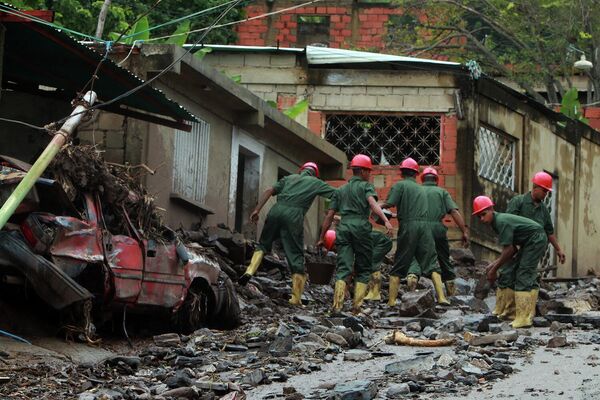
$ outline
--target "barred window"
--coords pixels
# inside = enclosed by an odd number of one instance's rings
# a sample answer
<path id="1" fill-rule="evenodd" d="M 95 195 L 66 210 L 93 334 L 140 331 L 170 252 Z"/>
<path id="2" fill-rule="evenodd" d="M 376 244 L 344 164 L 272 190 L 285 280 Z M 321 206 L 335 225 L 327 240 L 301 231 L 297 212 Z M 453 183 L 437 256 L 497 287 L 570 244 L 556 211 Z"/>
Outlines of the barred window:
<path id="1" fill-rule="evenodd" d="M 200 203 L 204 203 L 207 190 L 208 160 L 209 154 L 210 124 L 203 121 L 192 124 L 192 131 L 188 132 L 177 130 L 175 134 L 173 166 L 173 192 L 183 197 Z"/>
<path id="2" fill-rule="evenodd" d="M 380 115 L 331 114 L 327 116 L 325 139 L 346 153 L 349 160 L 356 154 L 365 154 L 371 157 L 374 164 L 387 165 L 399 165 L 404 158 L 413 157 L 421 165 L 440 165 L 440 116 L 402 116 Z"/>
<path id="3" fill-rule="evenodd" d="M 515 174 L 515 157 L 516 139 L 508 135 L 497 133 L 483 126 L 479 126 L 478 136 L 479 166 L 478 175 L 509 189 L 514 190 Z"/>

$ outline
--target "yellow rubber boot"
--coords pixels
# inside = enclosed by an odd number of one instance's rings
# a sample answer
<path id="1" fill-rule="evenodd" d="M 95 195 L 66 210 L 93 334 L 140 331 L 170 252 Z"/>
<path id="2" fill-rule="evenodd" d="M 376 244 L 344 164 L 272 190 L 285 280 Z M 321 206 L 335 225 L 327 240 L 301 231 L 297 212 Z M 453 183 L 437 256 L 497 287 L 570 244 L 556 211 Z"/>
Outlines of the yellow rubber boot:
<path id="1" fill-rule="evenodd" d="M 449 281 L 445 281 L 446 292 L 447 296 L 455 296 L 456 292 L 456 289 L 454 280 L 447 280 Z"/>
<path id="2" fill-rule="evenodd" d="M 306 274 L 292 274 L 292 293 L 289 302 L 291 305 L 302 306 L 302 302 L 301 299 L 304 288 L 307 278 Z"/>
<path id="3" fill-rule="evenodd" d="M 371 279 L 369 283 L 369 290 L 367 294 L 364 298 L 364 300 L 368 300 L 381 301 L 380 287 L 381 289 L 381 272 L 378 271 L 371 274 Z"/>
<path id="4" fill-rule="evenodd" d="M 536 315 L 536 306 L 539 294 L 539 288 L 538 288 L 531 290 L 532 296 L 532 301 L 530 313 L 530 320 L 533 321 L 533 319 Z"/>
<path id="5" fill-rule="evenodd" d="M 250 279 L 256 272 L 261 264 L 264 255 L 264 251 L 260 250 L 256 250 L 253 254 L 251 261 L 244 274 L 239 278 L 238 283 L 245 286 Z"/>
<path id="6" fill-rule="evenodd" d="M 532 305 L 535 302 L 533 301 L 535 294 L 531 291 L 515 291 L 516 317 L 512 324 L 510 325 L 514 328 L 520 328 L 529 327 L 532 325 L 532 321 L 530 317 Z"/>
<path id="7" fill-rule="evenodd" d="M 431 276 L 431 278 L 433 282 L 437 297 L 438 301 L 438 304 L 446 305 L 450 304 L 448 300 L 446 298 L 444 294 L 443 285 L 442 281 L 441 276 L 438 272 L 433 272 Z"/>
<path id="8" fill-rule="evenodd" d="M 510 288 L 506 288 L 504 296 L 504 308 L 498 317 L 504 320 L 514 320 L 516 315 L 516 311 L 515 294 L 514 290 Z"/>
<path id="9" fill-rule="evenodd" d="M 353 301 L 352 312 L 357 315 L 360 311 L 362 304 L 367 292 L 368 286 L 367 284 L 359 282 L 356 282 L 355 285 L 354 297 Z"/>
<path id="10" fill-rule="evenodd" d="M 396 303 L 400 285 L 400 277 L 396 276 L 390 276 L 389 281 L 389 295 L 388 306 L 394 306 Z"/>
<path id="11" fill-rule="evenodd" d="M 409 292 L 415 291 L 419 280 L 419 278 L 417 275 L 413 274 L 408 274 L 407 277 L 407 288 Z"/>
<path id="12" fill-rule="evenodd" d="M 492 315 L 494 315 L 498 316 L 504 311 L 505 303 L 506 289 L 502 288 L 497 288 L 496 293 L 496 304 L 494 310 L 492 311 Z"/>
<path id="13" fill-rule="evenodd" d="M 343 280 L 337 280 L 335 284 L 333 303 L 332 312 L 337 313 L 341 312 L 344 304 L 345 294 L 346 282 Z"/>

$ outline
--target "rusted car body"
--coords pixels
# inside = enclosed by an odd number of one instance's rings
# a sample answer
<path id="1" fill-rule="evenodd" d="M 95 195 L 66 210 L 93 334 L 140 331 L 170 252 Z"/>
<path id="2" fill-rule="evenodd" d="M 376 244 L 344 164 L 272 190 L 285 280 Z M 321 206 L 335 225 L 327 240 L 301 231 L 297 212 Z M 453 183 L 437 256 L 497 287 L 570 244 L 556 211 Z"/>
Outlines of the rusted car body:
<path id="1" fill-rule="evenodd" d="M 112 234 L 106 229 L 102 204 L 98 196 L 85 193 L 79 196 L 79 208 L 71 203 L 44 207 L 43 196 L 38 195 L 52 188 L 53 194 L 45 197 L 60 198 L 64 204 L 66 197 L 61 187 L 51 180 L 45 179 L 36 184 L 35 191 L 11 220 L 13 229 L 0 232 L 0 275 L 20 274 L 24 276 L 41 298 L 57 310 L 92 299 L 96 315 L 106 315 L 108 311 L 126 308 L 128 312 L 151 312 L 158 309 L 169 310 L 175 323 L 183 330 L 192 330 L 207 324 L 229 328 L 239 324 L 239 303 L 231 280 L 200 247 L 183 246 L 175 235 L 169 240 L 161 239 L 151 240 L 141 237 L 132 225 L 126 232 L 133 235 Z M 0 193 L 4 192 L 21 179 L 26 166 L 5 158 L 0 174 Z M 56 216 L 57 208 L 64 214 Z"/>

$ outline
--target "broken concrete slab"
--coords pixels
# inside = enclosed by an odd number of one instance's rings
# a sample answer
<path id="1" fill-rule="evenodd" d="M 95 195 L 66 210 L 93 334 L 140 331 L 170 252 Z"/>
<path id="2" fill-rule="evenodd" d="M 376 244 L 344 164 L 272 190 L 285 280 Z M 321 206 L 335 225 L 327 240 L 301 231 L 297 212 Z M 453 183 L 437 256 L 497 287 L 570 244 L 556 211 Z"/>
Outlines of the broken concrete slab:
<path id="1" fill-rule="evenodd" d="M 399 314 L 404 317 L 412 317 L 421 315 L 435 307 L 435 300 L 433 294 L 430 290 L 417 290 L 419 291 L 407 292 L 402 295 Z"/>
<path id="2" fill-rule="evenodd" d="M 479 335 L 469 332 L 465 332 L 464 337 L 466 342 L 473 346 L 482 346 L 492 344 L 499 340 L 503 340 L 509 342 L 514 342 L 520 336 L 516 330 L 501 333 L 484 335 Z"/>
<path id="3" fill-rule="evenodd" d="M 378 388 L 376 383 L 368 380 L 357 380 L 355 381 L 336 384 L 333 390 L 336 399 L 345 400 L 369 400 L 374 399 L 378 392 Z"/>

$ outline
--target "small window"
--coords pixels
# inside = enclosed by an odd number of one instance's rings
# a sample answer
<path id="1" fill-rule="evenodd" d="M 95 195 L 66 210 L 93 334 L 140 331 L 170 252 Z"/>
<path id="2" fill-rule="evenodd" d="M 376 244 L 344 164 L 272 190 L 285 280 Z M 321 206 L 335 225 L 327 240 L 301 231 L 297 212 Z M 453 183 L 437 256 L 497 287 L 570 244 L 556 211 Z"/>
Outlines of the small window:
<path id="1" fill-rule="evenodd" d="M 206 122 L 202 121 L 197 123 L 193 123 L 191 132 L 179 131 L 178 129 L 175 134 L 173 168 L 173 192 L 187 199 L 203 204 L 205 199 L 207 188 L 209 149 L 210 131 L 210 125 Z"/>
<path id="2" fill-rule="evenodd" d="M 412 157 L 421 165 L 440 165 L 440 116 L 374 115 L 346 114 L 333 114 L 327 116 L 326 131 L 325 136 L 326 140 L 345 152 L 349 160 L 356 154 L 365 154 L 371 157 L 375 164 L 384 165 L 399 165 L 406 157 Z"/>
<path id="3" fill-rule="evenodd" d="M 509 135 L 495 132 L 481 125 L 478 132 L 479 167 L 478 174 L 482 177 L 511 190 L 515 190 L 515 161 L 516 139 Z"/>
<path id="4" fill-rule="evenodd" d="M 329 16 L 314 15 L 304 16 L 301 15 L 297 17 L 297 44 L 299 47 L 303 47 L 307 45 L 320 44 L 327 45 L 329 44 L 330 30 L 330 23 Z"/>

